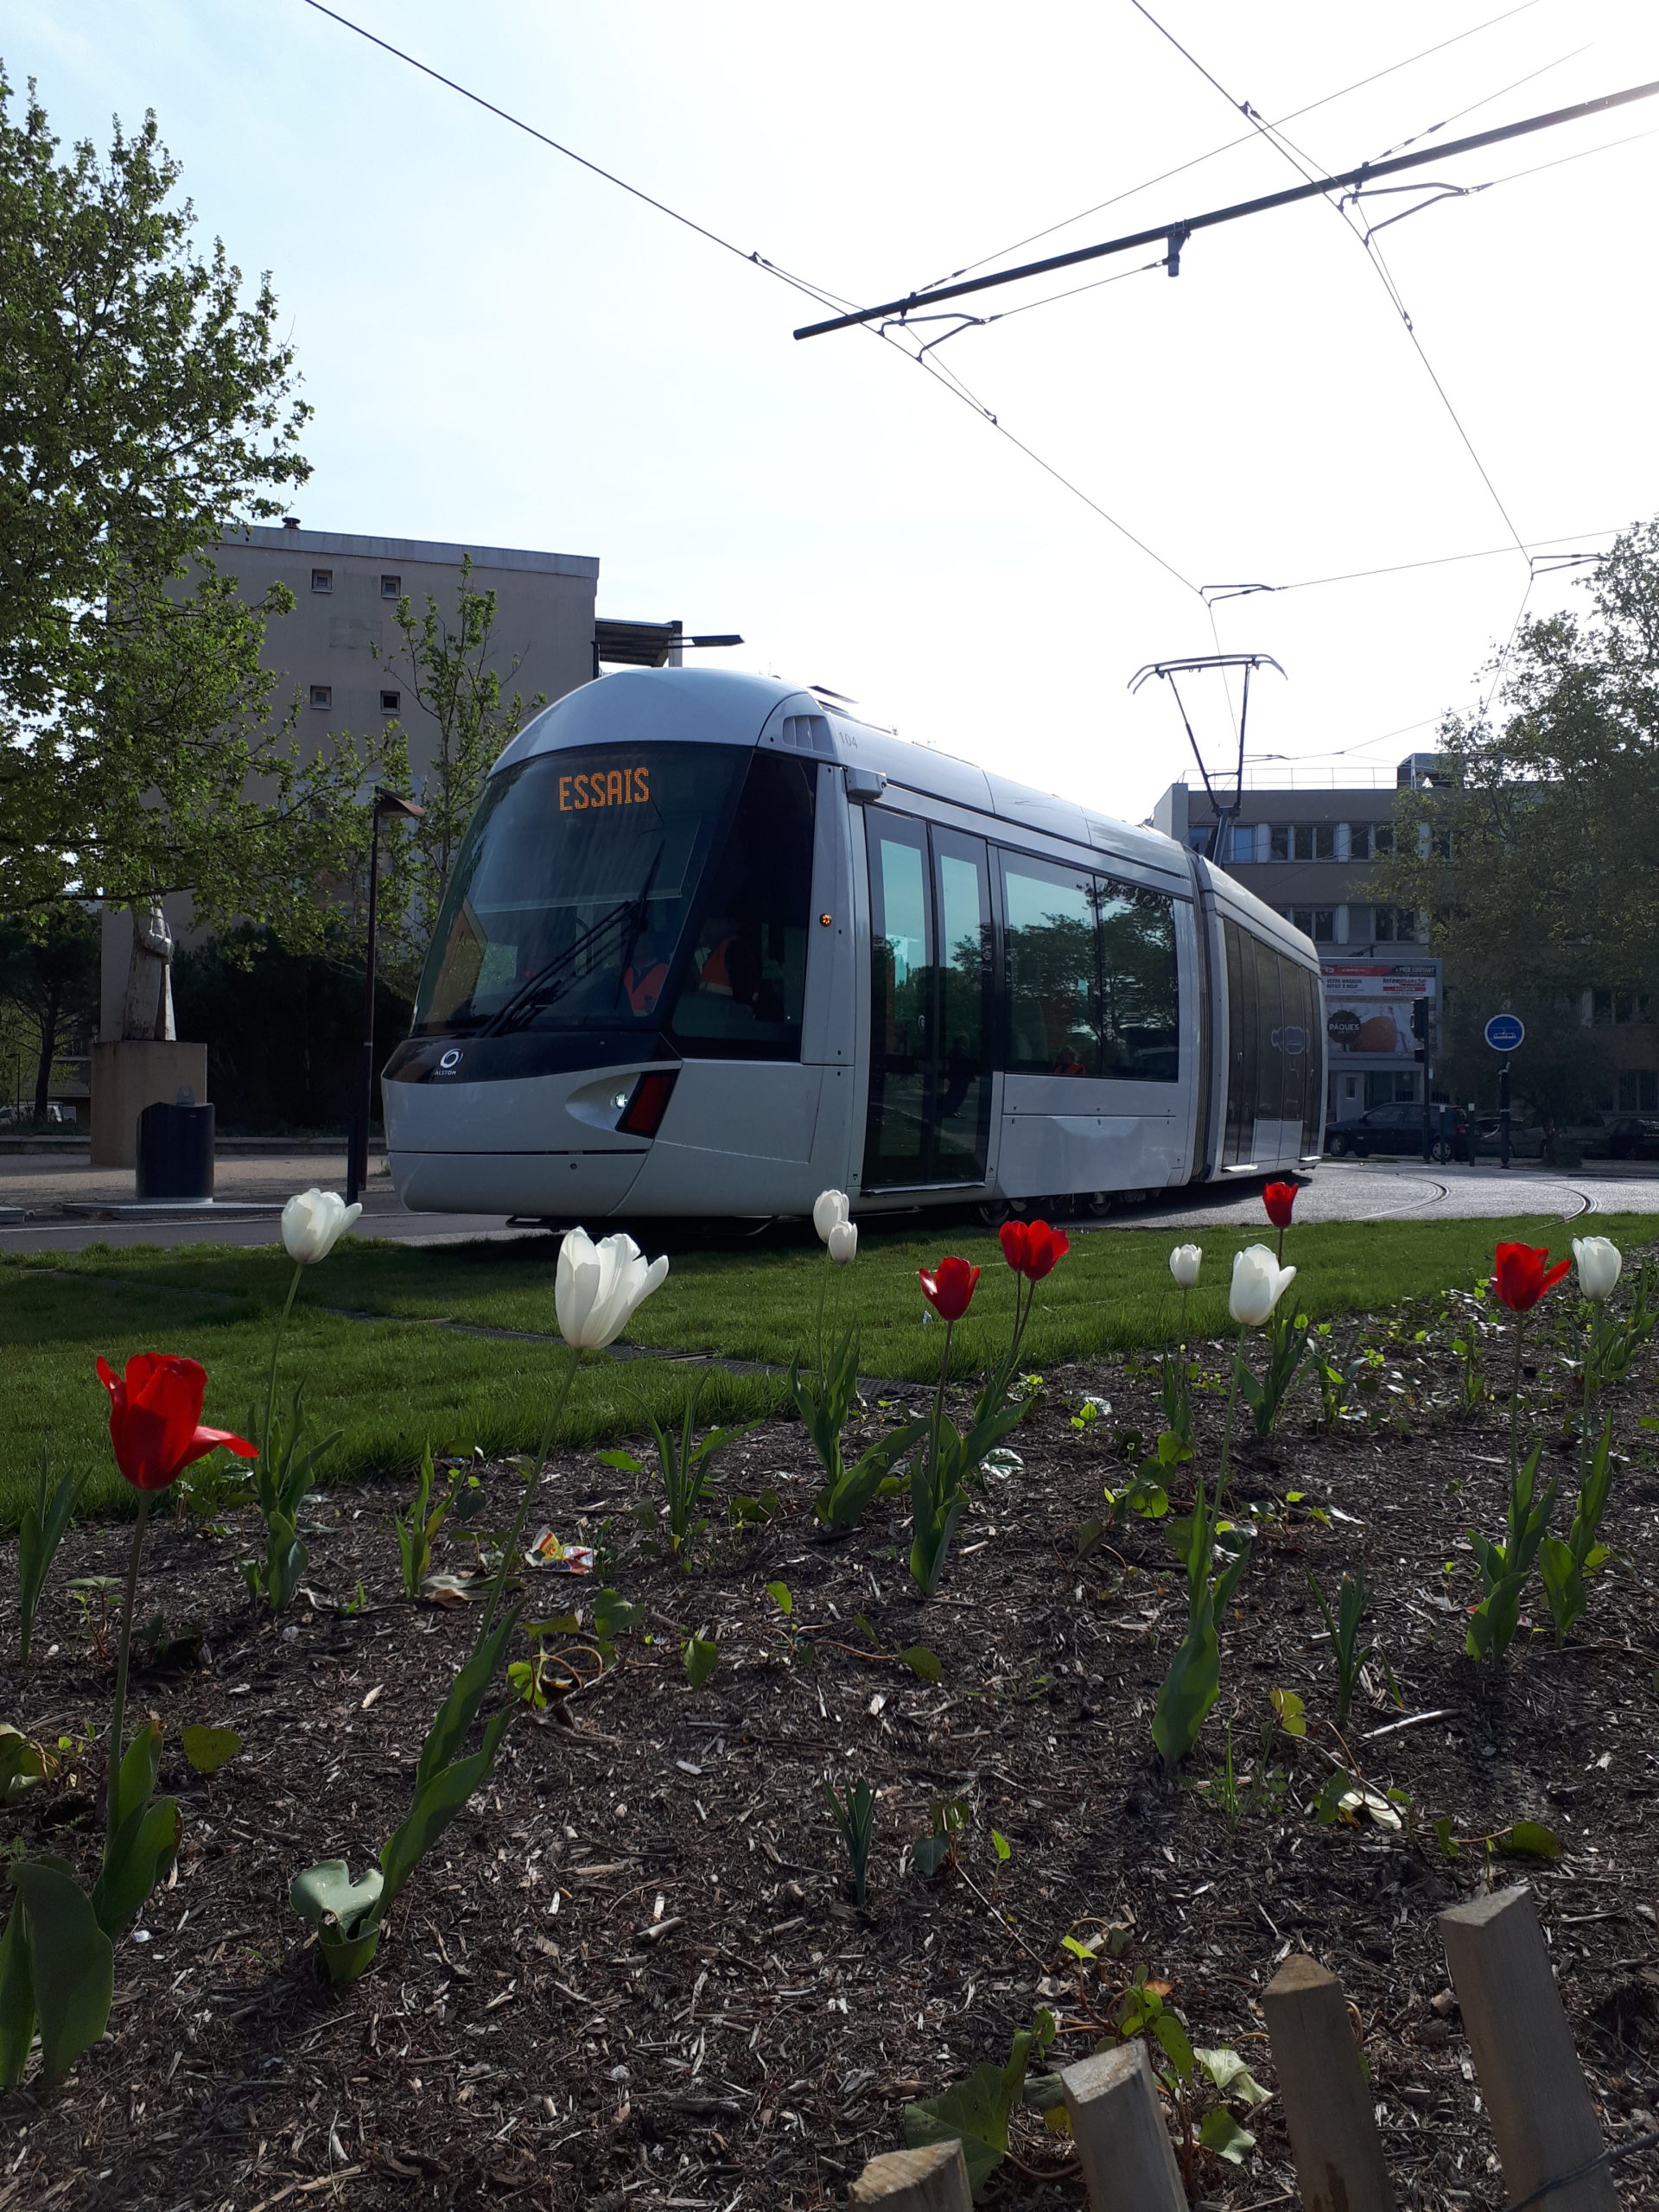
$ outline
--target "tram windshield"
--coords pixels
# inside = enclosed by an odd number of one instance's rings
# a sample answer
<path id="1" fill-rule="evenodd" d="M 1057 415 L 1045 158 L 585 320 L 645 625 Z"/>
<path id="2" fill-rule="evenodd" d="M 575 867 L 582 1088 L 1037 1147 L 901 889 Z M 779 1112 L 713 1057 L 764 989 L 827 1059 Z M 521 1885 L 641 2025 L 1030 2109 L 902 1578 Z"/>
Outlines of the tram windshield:
<path id="1" fill-rule="evenodd" d="M 492 778 L 455 864 L 416 1000 L 414 1034 L 506 1034 L 520 1030 L 674 1028 L 694 1050 L 785 1056 L 798 1053 L 810 868 L 811 788 L 801 763 L 737 747 L 607 747 L 537 756 Z"/>

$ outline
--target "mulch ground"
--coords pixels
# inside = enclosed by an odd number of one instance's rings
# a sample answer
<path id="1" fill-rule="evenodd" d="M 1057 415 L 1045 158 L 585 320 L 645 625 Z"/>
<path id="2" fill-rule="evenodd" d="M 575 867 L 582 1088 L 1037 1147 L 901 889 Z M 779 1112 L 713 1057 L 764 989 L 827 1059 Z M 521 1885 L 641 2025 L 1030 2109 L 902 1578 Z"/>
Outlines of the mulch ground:
<path id="1" fill-rule="evenodd" d="M 602 1550 L 593 1584 L 538 1579 L 531 1610 L 555 1614 L 610 1581 L 646 1613 L 594 1685 L 514 1723 L 492 1780 L 413 1878 L 369 1975 L 334 1993 L 285 1891 L 297 1869 L 339 1855 L 361 1871 L 405 1809 L 421 1738 L 472 1633 L 471 1616 L 404 1599 L 385 1491 L 339 1492 L 315 1505 L 308 1593 L 277 1618 L 250 1607 L 237 1570 L 248 1529 L 156 1523 L 139 1606 L 182 1646 L 139 1681 L 135 1703 L 161 1714 L 186 1827 L 177 1870 L 120 1945 L 111 2031 L 60 2088 L 0 2100 L 0 2212 L 512 2206 L 568 2212 L 839 2206 L 868 2155 L 902 2143 L 904 2104 L 944 2090 L 1049 2007 L 1061 2064 L 1100 2045 L 1114 1999 L 1137 1970 L 1166 1981 L 1197 2044 L 1235 2046 L 1272 2087 L 1259 1991 L 1291 1949 L 1311 1949 L 1338 1974 L 1359 2016 L 1382 2136 L 1404 2204 L 1498 2207 L 1503 2200 L 1433 1919 L 1491 1881 L 1532 1883 L 1581 2056 L 1610 2138 L 1659 2126 L 1659 1947 L 1652 1802 L 1659 1486 L 1651 1349 L 1611 1397 L 1623 1451 L 1606 1534 L 1618 1550 L 1566 1650 L 1525 1626 L 1506 1668 L 1478 1674 L 1461 1649 L 1475 1570 L 1464 1529 L 1501 1530 L 1508 1433 L 1502 1403 L 1457 1420 L 1450 1352 L 1402 1327 L 1355 1419 L 1323 1432 L 1311 1389 L 1271 1440 L 1241 1451 L 1235 1497 L 1265 1519 L 1224 1644 L 1223 1699 L 1187 1770 L 1166 1781 L 1150 1751 L 1149 1717 L 1184 1602 L 1160 1530 L 1133 1519 L 1080 1558 L 1076 1533 L 1125 1476 L 1123 1432 L 1158 1428 L 1152 1370 L 1119 1361 L 1052 1372 L 1014 1440 L 1024 1467 L 994 1478 L 963 1522 L 940 1596 L 923 1607 L 910 1592 L 901 1500 L 881 1501 L 851 1537 L 826 1541 L 810 1516 L 816 1476 L 798 1425 L 748 1434 L 721 1462 L 719 1498 L 776 1489 L 781 1510 L 762 1527 L 712 1529 L 683 1572 L 636 1518 L 649 1486 L 581 1452 L 555 1463 L 540 1518 Z M 92 1859 L 111 1668 L 90 1639 L 67 1578 L 121 1572 L 124 1530 L 72 1531 L 48 1590 L 30 1676 L 6 1669 L 0 1713 L 68 1751 L 56 1779 L 0 1820 L 0 1843 Z M 1332 1671 L 1306 1571 L 1327 1586 L 1363 1558 L 1381 1654 L 1343 1738 L 1375 1790 L 1406 1792 L 1402 1828 L 1319 1824 L 1312 1808 L 1338 1745 Z M 987 2202 L 1055 2209 L 1084 2202 L 1067 2145 L 1026 2114 Z M 1294 2201 L 1277 2101 L 1249 2118 L 1258 2145 L 1239 2169 L 1203 2158 L 1198 2198 L 1240 2209 Z M 857 1909 L 821 1785 L 864 1774 L 878 1790 L 868 1904 Z M 924 1878 L 909 1852 L 946 1799 L 966 1802 L 956 1864 Z M 190 1721 L 237 1728 L 244 1752 L 206 1780 L 183 1761 L 178 1730 Z M 1521 1819 L 1546 1822 L 1563 1845 L 1555 1862 L 1505 1860 L 1481 1843 Z M 1530 1382 L 1570 1497 L 1558 1363 L 1546 1348 Z M 680 1663 L 688 1630 L 718 1641 L 715 1675 L 693 1692 Z M 1306 1741 L 1271 1733 L 1272 1689 L 1306 1700 Z M 1222 1400 L 1207 1389 L 1198 1408 L 1205 1465 L 1213 1467 Z M 1650 2198 L 1659 2164 L 1621 2168 L 1625 2202 Z M 1230 1814 L 1219 1779 L 1228 1718 L 1241 1806 Z M 939 1659 L 933 1683 L 894 1656 L 920 1643 Z M 1442 1818 L 1467 1841 L 1448 1859 L 1433 1830 Z M 16 1660 L 10 1571 L 0 1634 Z M 1085 1394 L 1111 1408 L 1073 1426 Z"/>

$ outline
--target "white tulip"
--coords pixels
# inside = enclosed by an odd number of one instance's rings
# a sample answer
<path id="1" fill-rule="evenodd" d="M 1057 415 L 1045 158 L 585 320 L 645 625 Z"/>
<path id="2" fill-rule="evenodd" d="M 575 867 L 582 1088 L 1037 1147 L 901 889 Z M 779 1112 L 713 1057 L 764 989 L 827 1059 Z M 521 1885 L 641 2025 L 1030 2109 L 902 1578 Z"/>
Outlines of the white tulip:
<path id="1" fill-rule="evenodd" d="M 1179 1246 L 1172 1250 L 1169 1259 L 1170 1270 L 1178 1286 L 1189 1290 L 1198 1280 L 1202 1258 L 1202 1248 L 1190 1243 Z"/>
<path id="2" fill-rule="evenodd" d="M 281 1216 L 281 1238 L 289 1256 L 299 1265 L 311 1265 L 327 1257 L 337 1242 L 363 1212 L 360 1203 L 347 1207 L 340 1195 L 315 1186 L 289 1198 Z"/>
<path id="3" fill-rule="evenodd" d="M 857 1226 L 848 1220 L 831 1224 L 826 1240 L 830 1259 L 840 1265 L 849 1265 L 855 1257 L 858 1241 Z"/>
<path id="4" fill-rule="evenodd" d="M 558 1327 L 568 1343 L 579 1351 L 607 1348 L 623 1331 L 639 1305 L 659 1287 L 670 1269 L 666 1255 L 648 1263 L 632 1237 L 623 1233 L 612 1234 L 595 1244 L 583 1228 L 576 1227 L 567 1232 L 561 1243 L 556 1263 L 555 1300 Z"/>
<path id="5" fill-rule="evenodd" d="M 1269 1319 L 1281 1297 L 1298 1272 L 1294 1267 L 1280 1268 L 1272 1249 L 1260 1243 L 1244 1249 L 1235 1255 L 1229 1302 L 1232 1319 L 1243 1326 L 1262 1326 Z"/>
<path id="6" fill-rule="evenodd" d="M 812 1211 L 813 1224 L 821 1242 L 828 1243 L 832 1228 L 849 1222 L 850 1208 L 848 1194 L 839 1189 L 829 1189 L 820 1193 L 814 1204 Z"/>
<path id="7" fill-rule="evenodd" d="M 1598 1303 L 1610 1297 L 1618 1282 L 1622 1268 L 1622 1255 L 1618 1247 L 1605 1236 L 1573 1239 L 1573 1249 L 1579 1273 L 1580 1290 L 1586 1298 Z"/>

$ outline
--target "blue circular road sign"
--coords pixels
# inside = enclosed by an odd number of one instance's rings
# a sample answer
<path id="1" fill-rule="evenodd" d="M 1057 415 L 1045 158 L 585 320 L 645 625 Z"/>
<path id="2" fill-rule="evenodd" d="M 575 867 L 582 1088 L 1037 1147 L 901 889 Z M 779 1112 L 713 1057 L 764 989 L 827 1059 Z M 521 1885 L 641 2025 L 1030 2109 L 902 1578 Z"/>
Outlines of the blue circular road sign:
<path id="1" fill-rule="evenodd" d="M 1511 1014 L 1498 1014 L 1490 1019 L 1484 1027 L 1484 1039 L 1489 1046 L 1497 1052 L 1507 1053 L 1516 1051 L 1525 1041 L 1525 1027 L 1520 1018 Z"/>

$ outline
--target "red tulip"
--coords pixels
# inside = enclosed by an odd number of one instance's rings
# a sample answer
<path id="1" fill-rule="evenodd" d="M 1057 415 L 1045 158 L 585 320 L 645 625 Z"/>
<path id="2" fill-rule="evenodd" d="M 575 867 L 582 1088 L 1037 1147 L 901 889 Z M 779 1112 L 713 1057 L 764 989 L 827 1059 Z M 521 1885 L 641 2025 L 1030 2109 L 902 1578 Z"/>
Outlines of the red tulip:
<path id="1" fill-rule="evenodd" d="M 111 1395 L 111 1440 L 124 1478 L 141 1491 L 156 1492 L 168 1488 L 186 1467 L 221 1445 L 245 1458 L 257 1457 L 257 1447 L 235 1433 L 200 1426 L 207 1379 L 205 1370 L 193 1359 L 148 1352 L 130 1357 L 123 1380 L 117 1377 L 104 1357 L 98 1360 L 98 1374 Z"/>
<path id="2" fill-rule="evenodd" d="M 1003 1224 L 999 1233 L 1004 1257 L 1010 1268 L 1033 1283 L 1044 1278 L 1069 1250 L 1069 1240 L 1064 1231 L 1056 1230 L 1042 1220 L 1027 1222 L 1012 1220 Z"/>
<path id="3" fill-rule="evenodd" d="M 1294 1208 L 1300 1187 L 1293 1183 L 1276 1181 L 1267 1184 L 1263 1195 L 1266 1211 L 1270 1223 L 1282 1230 L 1291 1225 Z"/>
<path id="4" fill-rule="evenodd" d="M 918 1279 L 925 1295 L 942 1319 L 952 1323 L 961 1319 L 969 1306 L 981 1269 L 953 1255 L 944 1257 L 934 1274 L 918 1269 Z"/>
<path id="5" fill-rule="evenodd" d="M 1571 1262 L 1565 1259 L 1547 1271 L 1548 1249 L 1509 1243 L 1497 1245 L 1495 1273 L 1491 1285 L 1497 1299 L 1514 1313 L 1529 1312 L 1552 1287 L 1569 1272 Z"/>

